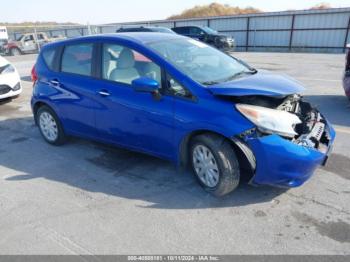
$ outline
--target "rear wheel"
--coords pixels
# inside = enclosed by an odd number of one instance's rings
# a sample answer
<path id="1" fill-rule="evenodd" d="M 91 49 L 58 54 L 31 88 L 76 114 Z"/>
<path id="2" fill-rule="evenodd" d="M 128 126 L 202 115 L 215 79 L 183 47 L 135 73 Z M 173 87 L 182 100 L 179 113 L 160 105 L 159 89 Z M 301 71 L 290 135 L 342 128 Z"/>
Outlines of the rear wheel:
<path id="1" fill-rule="evenodd" d="M 10 53 L 12 56 L 16 56 L 21 55 L 21 51 L 17 48 L 12 48 L 10 49 Z"/>
<path id="2" fill-rule="evenodd" d="M 66 141 L 66 137 L 63 130 L 62 126 L 58 118 L 54 112 L 53 110 L 46 106 L 43 106 L 38 109 L 36 116 L 36 121 L 39 127 L 41 133 L 44 139 L 49 143 L 55 145 L 60 145 L 64 143 Z"/>
<path id="3" fill-rule="evenodd" d="M 204 189 L 216 196 L 223 196 L 233 191 L 238 186 L 240 178 L 240 170 L 238 161 L 234 150 L 229 142 L 225 138 L 211 134 L 206 134 L 195 137 L 192 141 L 190 150 L 190 154 L 193 172 Z"/>

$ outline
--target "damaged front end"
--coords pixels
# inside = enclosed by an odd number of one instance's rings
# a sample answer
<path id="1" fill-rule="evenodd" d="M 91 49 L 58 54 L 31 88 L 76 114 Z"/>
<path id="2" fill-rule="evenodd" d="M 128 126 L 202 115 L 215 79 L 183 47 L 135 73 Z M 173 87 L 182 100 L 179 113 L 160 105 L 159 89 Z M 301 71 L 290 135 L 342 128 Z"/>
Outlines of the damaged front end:
<path id="1" fill-rule="evenodd" d="M 317 109 L 313 108 L 309 103 L 304 101 L 300 95 L 288 95 L 283 97 L 269 96 L 247 96 L 231 97 L 237 108 L 243 115 L 254 123 L 256 127 L 235 137 L 246 143 L 252 151 L 256 159 L 255 174 L 251 181 L 252 183 L 261 184 L 267 184 L 291 187 L 299 186 L 308 179 L 319 165 L 325 164 L 331 149 L 335 136 L 335 131 L 328 122 Z"/>

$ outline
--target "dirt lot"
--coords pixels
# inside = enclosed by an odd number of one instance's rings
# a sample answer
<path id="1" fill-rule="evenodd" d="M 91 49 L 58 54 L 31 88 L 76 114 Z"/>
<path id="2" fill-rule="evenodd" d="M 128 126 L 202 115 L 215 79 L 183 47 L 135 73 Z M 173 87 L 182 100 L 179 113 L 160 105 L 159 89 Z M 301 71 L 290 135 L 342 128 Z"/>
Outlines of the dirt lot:
<path id="1" fill-rule="evenodd" d="M 313 178 L 300 188 L 288 190 L 242 185 L 235 192 L 223 199 L 217 199 L 204 192 L 197 184 L 191 174 L 179 174 L 171 164 L 155 158 L 75 138 L 62 147 L 53 147 L 44 142 L 33 122 L 29 104 L 32 88 L 29 75 L 35 59 L 34 55 L 9 58 L 20 71 L 24 86 L 24 92 L 18 99 L 0 103 L 0 254 L 208 254 L 350 254 L 350 112 L 349 103 L 344 96 L 340 81 L 343 69 L 344 55 L 313 54 L 236 53 L 237 57 L 244 59 L 254 67 L 288 74 L 302 82 L 306 86 L 305 96 L 320 108 L 335 126 L 337 131 L 337 138 L 332 156 L 327 167 L 319 169 Z"/>

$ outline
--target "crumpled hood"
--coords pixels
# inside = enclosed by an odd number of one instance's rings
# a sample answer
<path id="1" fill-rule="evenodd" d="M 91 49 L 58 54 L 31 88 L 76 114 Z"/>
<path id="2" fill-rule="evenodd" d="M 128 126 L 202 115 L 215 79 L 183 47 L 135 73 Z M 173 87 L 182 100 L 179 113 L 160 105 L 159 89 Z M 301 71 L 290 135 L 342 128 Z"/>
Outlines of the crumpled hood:
<path id="1" fill-rule="evenodd" d="M 262 70 L 253 75 L 248 74 L 234 80 L 227 82 L 213 85 L 206 87 L 213 95 L 226 96 L 242 96 L 255 95 L 278 96 L 284 96 L 294 94 L 298 94 L 304 91 L 304 87 L 299 83 L 295 80 L 287 76 L 277 74 L 270 72 Z"/>

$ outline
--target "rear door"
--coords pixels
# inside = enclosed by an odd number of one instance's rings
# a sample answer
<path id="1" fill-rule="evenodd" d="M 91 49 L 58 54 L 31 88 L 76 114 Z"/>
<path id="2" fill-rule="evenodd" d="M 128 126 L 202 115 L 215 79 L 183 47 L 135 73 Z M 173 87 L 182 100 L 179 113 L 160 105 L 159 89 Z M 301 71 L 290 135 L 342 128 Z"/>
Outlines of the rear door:
<path id="1" fill-rule="evenodd" d="M 189 36 L 189 27 L 177 27 L 172 29 L 178 34 L 186 36 Z"/>
<path id="2" fill-rule="evenodd" d="M 79 42 L 65 45 L 61 51 L 59 72 L 52 76 L 48 80 L 51 86 L 57 90 L 57 93 L 51 96 L 60 112 L 60 117 L 63 123 L 66 132 L 70 134 L 94 138 L 96 134 L 94 115 L 96 104 L 95 100 L 96 94 L 94 88 L 97 80 L 92 77 L 93 73 L 93 62 L 94 44 L 90 42 Z"/>
<path id="3" fill-rule="evenodd" d="M 47 36 L 42 33 L 38 33 L 37 36 L 37 43 L 38 43 L 40 47 L 44 45 L 44 44 L 48 42 L 48 39 L 45 37 Z"/>

